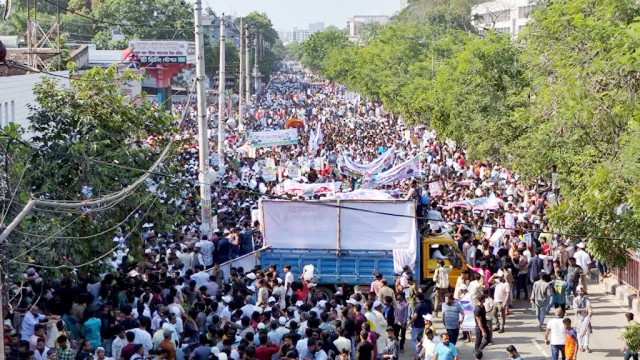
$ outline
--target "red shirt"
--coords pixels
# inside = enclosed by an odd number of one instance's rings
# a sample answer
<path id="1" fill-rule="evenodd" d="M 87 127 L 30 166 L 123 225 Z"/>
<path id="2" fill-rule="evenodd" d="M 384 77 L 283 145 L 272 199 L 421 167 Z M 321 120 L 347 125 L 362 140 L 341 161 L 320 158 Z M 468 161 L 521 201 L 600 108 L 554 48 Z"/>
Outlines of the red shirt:
<path id="1" fill-rule="evenodd" d="M 260 360 L 270 360 L 274 354 L 275 354 L 279 351 L 279 347 L 274 345 L 270 347 L 269 347 L 261 345 L 256 348 L 255 353 L 255 359 Z"/>

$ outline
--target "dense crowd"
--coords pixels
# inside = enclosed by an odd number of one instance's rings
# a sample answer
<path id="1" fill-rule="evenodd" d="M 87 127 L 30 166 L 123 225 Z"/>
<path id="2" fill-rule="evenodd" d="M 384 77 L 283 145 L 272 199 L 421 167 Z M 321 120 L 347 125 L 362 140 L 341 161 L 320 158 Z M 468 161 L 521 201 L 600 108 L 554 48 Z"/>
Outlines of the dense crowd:
<path id="1" fill-rule="evenodd" d="M 212 188 L 212 236 L 202 235 L 200 224 L 196 107 L 175 103 L 172 109 L 177 116 L 186 113 L 182 135 L 183 147 L 175 162 L 183 171 L 181 195 L 173 198 L 159 194 L 165 206 L 174 206 L 188 220 L 171 234 L 155 231 L 151 221 L 138 232 L 144 255 L 136 259 L 127 252 L 131 239 L 117 234 L 113 240 L 122 243 L 100 278 L 80 278 L 74 273 L 61 279 L 42 279 L 37 266 L 30 267 L 11 288 L 11 300 L 4 312 L 5 351 L 7 359 L 106 360 L 166 359 L 221 360 L 257 359 L 344 360 L 397 359 L 406 348 L 419 359 L 457 360 L 458 338 L 475 343 L 475 359 L 482 359 L 482 349 L 492 344 L 493 334 L 508 331 L 508 315 L 513 301 L 530 300 L 542 332 L 546 314 L 555 307 L 555 317 L 547 322 L 545 333 L 556 360 L 559 354 L 573 360 L 578 350 L 588 351 L 592 312 L 586 287 L 594 264 L 585 249 L 585 241 L 553 233 L 546 223 L 545 209 L 560 198 L 554 174 L 546 176 L 550 181 L 520 182 L 518 176 L 498 164 L 468 161 L 464 149 L 451 141 L 443 140 L 424 127 L 410 127 L 377 102 L 366 100 L 314 75 L 284 69 L 271 79 L 258 105 L 253 106 L 242 124 L 251 131 L 280 130 L 293 118 L 300 119 L 298 144 L 273 148 L 249 149 L 235 119 L 227 120 L 224 166 L 216 158 L 215 142 L 210 141 L 211 165 L 218 177 Z M 416 201 L 422 234 L 451 232 L 469 269 L 462 272 L 454 288 L 449 283 L 450 266 L 441 259 L 433 278 L 435 286 L 432 290 L 415 283 L 410 267 L 391 285 L 380 275 L 366 288 L 345 289 L 330 298 L 317 289 L 312 276 L 295 277 L 289 266 L 279 270 L 274 264 L 248 269 L 232 267 L 225 275 L 219 265 L 263 247 L 261 224 L 251 216 L 260 199 L 274 197 L 277 184 L 288 177 L 307 184 L 341 182 L 340 193 L 370 187 L 362 177 L 348 176 L 339 170 L 344 155 L 356 163 L 367 164 L 390 150 L 395 153 L 390 168 L 420 155 L 420 173 L 375 186 L 392 196 Z M 471 327 L 462 326 L 464 316 L 463 301 L 473 305 L 474 323 Z M 279 181 L 266 181 L 261 175 L 264 167 L 276 167 Z M 209 107 L 210 128 L 216 129 L 218 120 L 215 107 Z M 480 210 L 469 201 L 481 198 L 486 206 Z M 520 358 L 514 346 L 506 349 L 514 360 Z M 572 321 L 564 315 L 571 308 L 576 313 Z M 606 276 L 606 264 L 599 264 L 601 275 Z M 159 184 L 150 179 L 147 185 L 151 190 Z M 292 198 L 300 195 L 284 193 L 276 196 Z M 300 173 L 288 171 L 295 164 Z M 336 196 L 332 193 L 307 197 Z"/>

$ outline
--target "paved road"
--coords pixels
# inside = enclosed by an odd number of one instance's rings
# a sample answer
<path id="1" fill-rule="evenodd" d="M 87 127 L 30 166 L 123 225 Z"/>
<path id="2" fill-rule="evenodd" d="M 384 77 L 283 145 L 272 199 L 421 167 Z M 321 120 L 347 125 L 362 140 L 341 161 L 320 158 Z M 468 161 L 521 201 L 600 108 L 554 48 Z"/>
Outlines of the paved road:
<path id="1" fill-rule="evenodd" d="M 536 322 L 535 315 L 531 310 L 528 302 L 520 301 L 514 303 L 514 307 L 507 319 L 504 333 L 500 334 L 494 332 L 494 344 L 484 349 L 484 360 L 498 360 L 507 359 L 505 348 L 509 345 L 515 345 L 524 360 L 535 360 L 550 359 L 550 347 L 544 344 L 544 333 L 536 331 L 535 326 Z M 581 360 L 622 359 L 623 357 L 619 351 L 623 344 L 619 339 L 620 330 L 626 323 L 624 315 L 628 310 L 617 303 L 614 297 L 606 294 L 601 286 L 593 284 L 589 288 L 594 314 L 592 319 L 593 333 L 590 338 L 590 347 L 593 353 L 579 352 L 577 359 Z M 459 360 L 473 359 L 473 344 L 459 341 L 457 345 L 460 353 Z M 411 360 L 409 349 L 400 356 L 401 360 Z M 438 334 L 442 332 L 442 327 L 440 318 L 437 327 Z M 570 310 L 569 315 L 573 321 L 574 313 Z"/>

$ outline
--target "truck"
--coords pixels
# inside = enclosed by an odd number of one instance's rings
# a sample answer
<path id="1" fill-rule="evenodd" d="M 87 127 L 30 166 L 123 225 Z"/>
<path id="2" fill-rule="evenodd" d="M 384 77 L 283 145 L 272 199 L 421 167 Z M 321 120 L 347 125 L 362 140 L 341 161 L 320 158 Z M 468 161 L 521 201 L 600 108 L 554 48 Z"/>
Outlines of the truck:
<path id="1" fill-rule="evenodd" d="M 313 281 L 319 290 L 331 298 L 339 288 L 348 293 L 356 286 L 360 286 L 363 293 L 367 293 L 377 274 L 382 274 L 391 287 L 405 265 L 412 269 L 414 281 L 431 293 L 433 278 L 438 258 L 442 258 L 447 266 L 453 266 L 449 276 L 450 284 L 453 288 L 462 271 L 468 268 L 461 253 L 453 239 L 448 233 L 422 236 L 418 233 L 415 217 L 415 205 L 413 201 L 403 200 L 330 200 L 303 201 L 262 200 L 259 205 L 259 216 L 263 229 L 265 248 L 259 252 L 259 263 L 264 267 L 275 264 L 278 270 L 289 264 L 296 279 L 301 277 L 306 266 L 313 265 Z"/>

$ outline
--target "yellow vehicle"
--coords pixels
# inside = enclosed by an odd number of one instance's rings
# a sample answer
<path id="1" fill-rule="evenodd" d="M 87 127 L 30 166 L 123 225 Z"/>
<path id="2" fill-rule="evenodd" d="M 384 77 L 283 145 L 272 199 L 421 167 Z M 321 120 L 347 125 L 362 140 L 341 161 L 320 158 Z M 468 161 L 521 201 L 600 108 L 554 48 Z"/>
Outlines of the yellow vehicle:
<path id="1" fill-rule="evenodd" d="M 437 263 L 438 259 L 443 259 L 446 266 L 454 266 L 449 275 L 449 280 L 451 288 L 455 287 L 457 280 L 461 275 L 462 271 L 469 269 L 462 254 L 459 250 L 457 245 L 449 233 L 439 235 L 425 236 L 421 238 L 420 258 L 421 268 L 421 276 L 420 283 L 428 288 L 432 288 L 434 284 L 433 279 L 434 273 L 438 266 Z"/>

